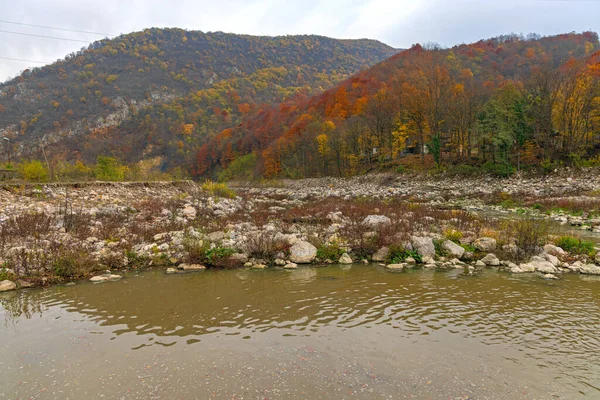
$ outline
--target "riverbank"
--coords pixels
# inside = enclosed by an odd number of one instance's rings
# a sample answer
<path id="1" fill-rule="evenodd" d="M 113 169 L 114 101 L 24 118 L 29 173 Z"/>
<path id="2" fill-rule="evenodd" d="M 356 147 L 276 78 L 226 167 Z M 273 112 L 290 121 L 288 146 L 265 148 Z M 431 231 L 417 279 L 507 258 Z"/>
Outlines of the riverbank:
<path id="1" fill-rule="evenodd" d="M 118 279 L 118 270 L 160 268 L 172 273 L 198 271 L 208 268 L 294 268 L 332 263 L 379 263 L 394 271 L 415 268 L 447 269 L 459 268 L 474 276 L 484 268 L 495 268 L 512 273 L 537 273 L 548 279 L 557 279 L 564 273 L 600 274 L 595 243 L 568 237 L 541 221 L 552 217 L 533 205 L 568 197 L 576 202 L 582 199 L 588 208 L 595 204 L 600 190 L 600 175 L 593 171 L 565 171 L 545 177 L 489 178 L 435 180 L 388 174 L 344 179 L 328 178 L 278 182 L 269 186 L 234 186 L 238 194 L 235 198 L 221 198 L 193 182 L 93 183 L 29 185 L 4 185 L 0 190 L 0 291 L 66 282 L 93 277 L 98 281 Z M 519 200 L 531 213 L 515 212 L 515 218 L 497 218 L 472 211 L 508 209 Z M 583 228 L 596 229 L 593 213 L 566 217 L 581 218 Z"/>

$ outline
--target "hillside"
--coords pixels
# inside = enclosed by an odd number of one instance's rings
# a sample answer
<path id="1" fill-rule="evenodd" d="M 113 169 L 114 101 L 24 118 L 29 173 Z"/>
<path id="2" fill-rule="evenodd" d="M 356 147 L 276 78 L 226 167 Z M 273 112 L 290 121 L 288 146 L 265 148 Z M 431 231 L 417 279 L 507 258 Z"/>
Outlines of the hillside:
<path id="1" fill-rule="evenodd" d="M 97 42 L 51 65 L 25 71 L 18 77 L 0 85 L 0 135 L 11 138 L 14 155 L 37 156 L 42 145 L 52 159 L 94 161 L 97 155 L 113 155 L 129 163 L 145 157 L 162 156 L 164 164 L 176 160 L 178 164 L 191 157 L 206 137 L 210 137 L 239 122 L 240 116 L 257 112 L 265 104 L 279 103 L 299 94 L 306 96 L 325 90 L 354 73 L 394 54 L 394 49 L 373 40 L 339 40 L 316 36 L 259 37 L 231 34 L 155 28 Z"/>
<path id="2" fill-rule="evenodd" d="M 357 174 L 386 165 L 404 165 L 399 168 L 457 168 L 467 172 L 477 168 L 503 175 L 523 166 L 543 166 L 549 170 L 563 163 L 597 162 L 600 134 L 600 46 L 597 33 L 588 32 L 581 34 L 568 34 L 549 37 L 509 35 L 446 49 L 416 45 L 367 70 L 363 71 L 326 92 L 309 98 L 288 100 L 247 119 L 233 130 L 227 129 L 203 146 L 197 155 L 197 174 L 201 176 L 219 176 L 226 178 L 249 175 L 270 177 L 281 176 L 296 177 Z"/>

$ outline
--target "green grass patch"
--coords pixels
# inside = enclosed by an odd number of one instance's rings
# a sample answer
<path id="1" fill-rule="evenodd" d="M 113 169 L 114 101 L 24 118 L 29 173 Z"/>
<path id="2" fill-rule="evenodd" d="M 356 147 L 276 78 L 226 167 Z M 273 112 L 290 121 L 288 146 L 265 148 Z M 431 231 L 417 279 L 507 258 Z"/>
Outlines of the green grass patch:
<path id="1" fill-rule="evenodd" d="M 403 247 L 399 246 L 390 246 L 389 249 L 390 250 L 388 258 L 388 262 L 392 264 L 396 264 L 400 263 L 405 262 L 407 258 L 412 257 L 416 262 L 421 263 L 423 262 L 421 255 L 415 250 L 407 250 Z"/>
<path id="2" fill-rule="evenodd" d="M 589 241 L 585 241 L 575 237 L 569 236 L 562 236 L 556 241 L 556 245 L 560 247 L 566 251 L 576 254 L 583 254 L 587 255 L 591 257 L 595 256 L 596 252 L 594 243 Z"/>

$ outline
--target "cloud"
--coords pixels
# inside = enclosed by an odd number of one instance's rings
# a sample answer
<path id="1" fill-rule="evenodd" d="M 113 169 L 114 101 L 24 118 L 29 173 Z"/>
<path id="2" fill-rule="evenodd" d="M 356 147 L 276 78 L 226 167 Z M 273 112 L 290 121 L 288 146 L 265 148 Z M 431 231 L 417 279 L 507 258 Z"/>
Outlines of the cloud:
<path id="1" fill-rule="evenodd" d="M 408 47 L 414 43 L 437 42 L 448 46 L 512 32 L 549 34 L 588 30 L 600 30 L 600 1 L 584 0 L 329 0 L 220 0 L 85 0 L 0 0 L 1 19 L 11 21 L 81 30 L 121 34 L 155 26 L 264 35 L 317 34 L 339 38 L 374 38 L 400 48 Z M 51 62 L 81 48 L 86 44 L 13 35 L 0 32 L 0 57 Z M 97 40 L 100 36 L 13 25 L 0 22 L 0 29 L 81 40 Z M 38 64 L 0 59 L 0 80 L 14 76 L 24 69 Z"/>

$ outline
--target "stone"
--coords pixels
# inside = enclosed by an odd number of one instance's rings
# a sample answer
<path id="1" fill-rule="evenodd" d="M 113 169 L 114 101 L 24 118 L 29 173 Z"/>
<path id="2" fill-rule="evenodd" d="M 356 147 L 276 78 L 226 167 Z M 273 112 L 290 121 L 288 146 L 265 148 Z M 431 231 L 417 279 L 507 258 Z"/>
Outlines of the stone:
<path id="1" fill-rule="evenodd" d="M 20 288 L 31 288 L 35 286 L 34 283 L 31 282 L 23 279 L 20 279 L 16 281 L 16 282 Z"/>
<path id="2" fill-rule="evenodd" d="M 479 261 L 481 261 L 487 266 L 498 266 L 500 265 L 500 261 L 495 254 L 491 253 L 488 254 Z"/>
<path id="3" fill-rule="evenodd" d="M 295 269 L 297 268 L 297 264 L 295 263 L 289 263 L 285 264 L 283 268 L 286 269 Z"/>
<path id="4" fill-rule="evenodd" d="M 245 263 L 247 263 L 249 259 L 248 255 L 244 253 L 234 253 L 228 257 L 228 259 L 240 265 L 245 265 Z"/>
<path id="5" fill-rule="evenodd" d="M 182 213 L 183 216 L 188 219 L 195 219 L 196 217 L 197 212 L 195 208 L 190 205 L 186 205 L 183 210 Z"/>
<path id="6" fill-rule="evenodd" d="M 300 264 L 305 264 L 310 263 L 316 258 L 317 254 L 317 248 L 310 243 L 305 241 L 297 241 L 290 249 L 290 261 Z"/>
<path id="7" fill-rule="evenodd" d="M 482 260 L 479 260 L 475 263 L 475 267 L 480 268 L 482 268 L 486 267 L 485 261 L 484 263 Z"/>
<path id="8" fill-rule="evenodd" d="M 90 279 L 91 282 L 95 282 L 97 283 L 109 281 L 113 281 L 118 280 L 122 278 L 122 276 L 108 273 L 107 274 L 95 276 L 91 278 Z"/>
<path id="9" fill-rule="evenodd" d="M 483 237 L 478 239 L 473 242 L 473 245 L 476 249 L 480 251 L 489 253 L 495 250 L 497 246 L 497 242 L 496 239 L 488 237 Z"/>
<path id="10" fill-rule="evenodd" d="M 266 265 L 259 263 L 252 265 L 252 269 L 265 269 L 267 268 Z"/>
<path id="11" fill-rule="evenodd" d="M 350 256 L 346 253 L 343 253 L 339 260 L 338 261 L 339 264 L 352 264 L 353 262 L 353 261 Z"/>
<path id="12" fill-rule="evenodd" d="M 198 264 L 188 264 L 182 263 L 184 264 L 180 264 L 177 268 L 184 271 L 203 271 L 207 268 L 205 266 Z"/>
<path id="13" fill-rule="evenodd" d="M 552 244 L 546 244 L 544 247 L 544 251 L 548 254 L 558 257 L 561 257 L 567 255 L 566 251 L 559 247 Z"/>
<path id="14" fill-rule="evenodd" d="M 442 249 L 449 255 L 456 258 L 460 259 L 464 254 L 465 253 L 465 249 L 450 240 L 446 240 L 442 245 Z"/>
<path id="15" fill-rule="evenodd" d="M 408 264 L 412 264 L 412 265 L 416 264 L 416 260 L 412 257 L 407 257 L 405 261 Z"/>
<path id="16" fill-rule="evenodd" d="M 287 264 L 286 261 L 281 258 L 278 258 L 274 260 L 275 265 L 280 266 L 285 266 Z"/>
<path id="17" fill-rule="evenodd" d="M 217 232 L 213 232 L 208 235 L 207 234 L 207 239 L 211 242 L 217 242 L 223 240 L 225 237 L 225 233 L 221 231 L 215 231 Z"/>
<path id="18" fill-rule="evenodd" d="M 177 273 L 177 269 L 173 268 L 167 268 L 166 273 L 169 274 L 173 274 Z"/>
<path id="19" fill-rule="evenodd" d="M 385 266 L 386 269 L 396 271 L 401 271 L 404 269 L 405 265 L 406 264 L 389 264 Z"/>
<path id="20" fill-rule="evenodd" d="M 430 237 L 411 236 L 411 243 L 413 247 L 418 253 L 420 255 L 424 258 L 425 257 L 435 257 L 435 247 L 433 241 Z"/>
<path id="21" fill-rule="evenodd" d="M 553 280 L 559 279 L 558 277 L 552 274 L 544 274 L 543 277 L 544 279 Z"/>
<path id="22" fill-rule="evenodd" d="M 579 271 L 581 274 L 592 275 L 600 275 L 600 267 L 593 264 L 584 264 L 580 266 L 579 267 Z"/>
<path id="23" fill-rule="evenodd" d="M 560 264 L 560 260 L 555 256 L 551 254 L 545 253 L 542 254 L 542 255 L 545 260 L 549 262 L 556 267 L 558 267 Z"/>
<path id="24" fill-rule="evenodd" d="M 383 247 L 376 251 L 378 252 L 373 254 L 372 259 L 372 260 L 377 262 L 381 262 L 385 261 L 389 257 L 390 251 L 388 247 Z"/>
<path id="25" fill-rule="evenodd" d="M 536 271 L 540 272 L 544 274 L 552 274 L 560 272 L 553 264 L 546 260 L 541 259 L 533 257 L 531 261 L 525 264 L 522 264 L 518 267 L 525 272 L 532 272 Z"/>
<path id="26" fill-rule="evenodd" d="M 17 286 L 16 283 L 9 280 L 4 280 L 0 282 L 0 292 L 15 290 Z"/>
<path id="27" fill-rule="evenodd" d="M 386 216 L 380 215 L 369 215 L 363 220 L 362 224 L 369 227 L 374 228 L 378 228 L 382 226 L 391 224 L 391 219 Z"/>

